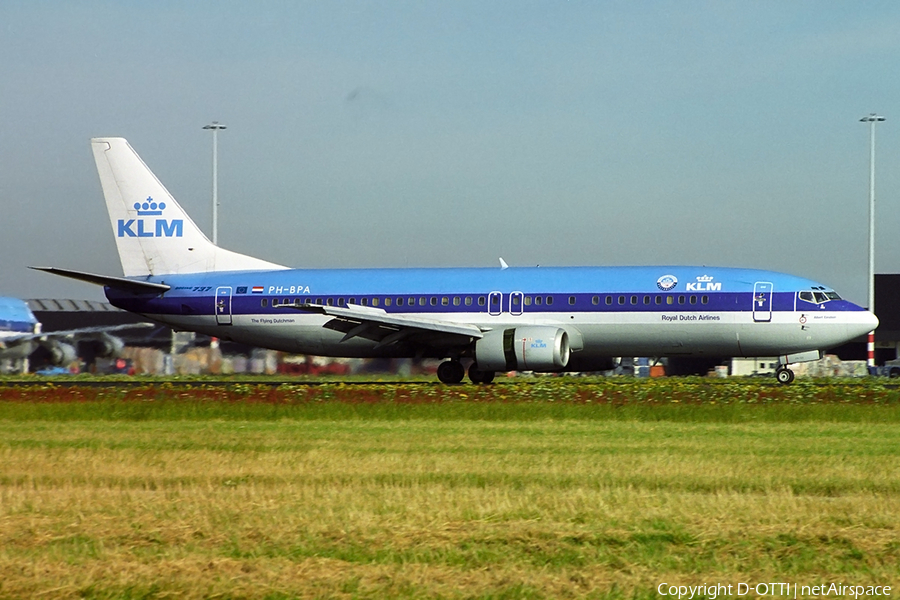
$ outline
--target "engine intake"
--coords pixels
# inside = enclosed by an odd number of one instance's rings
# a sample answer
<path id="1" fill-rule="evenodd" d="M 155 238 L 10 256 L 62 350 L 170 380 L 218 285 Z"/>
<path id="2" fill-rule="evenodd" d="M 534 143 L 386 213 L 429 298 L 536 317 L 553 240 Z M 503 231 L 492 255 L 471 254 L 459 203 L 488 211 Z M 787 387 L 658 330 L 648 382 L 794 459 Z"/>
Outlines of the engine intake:
<path id="1" fill-rule="evenodd" d="M 568 334 L 563 328 L 541 326 L 528 326 L 499 330 L 491 330 L 475 343 L 475 360 L 478 369 L 482 371 L 506 371 L 519 370 L 542 371 L 557 371 L 565 368 L 569 360 L 570 350 Z"/>

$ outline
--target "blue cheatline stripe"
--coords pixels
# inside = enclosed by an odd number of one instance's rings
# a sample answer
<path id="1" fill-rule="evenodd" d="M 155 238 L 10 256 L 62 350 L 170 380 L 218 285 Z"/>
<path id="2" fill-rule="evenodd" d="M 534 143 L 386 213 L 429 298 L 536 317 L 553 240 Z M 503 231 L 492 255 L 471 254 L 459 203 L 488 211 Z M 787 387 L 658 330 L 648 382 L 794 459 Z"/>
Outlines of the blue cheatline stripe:
<path id="1" fill-rule="evenodd" d="M 544 294 L 527 294 L 532 305 L 512 306 L 514 312 L 533 313 L 653 313 L 676 312 L 752 312 L 754 299 L 752 292 L 724 293 L 700 293 Z M 461 294 L 450 295 L 426 294 L 386 295 L 280 295 L 255 295 L 231 296 L 231 313 L 235 315 L 248 314 L 282 314 L 293 309 L 277 308 L 273 304 L 304 302 L 326 304 L 330 300 L 336 307 L 351 300 L 359 306 L 365 298 L 367 306 L 380 308 L 389 313 L 410 313 L 441 314 L 498 312 L 497 305 L 489 306 L 488 294 Z M 193 315 L 213 314 L 216 295 L 148 299 L 122 296 L 116 300 L 116 305 L 128 310 L 156 314 Z M 796 294 L 791 291 L 772 294 L 771 307 L 773 312 L 795 311 Z M 811 304 L 797 307 L 801 311 L 863 310 L 848 302 L 840 300 L 828 302 L 820 306 Z M 510 294 L 503 294 L 501 311 L 510 313 Z M 411 297 L 416 301 L 413 307 L 408 304 Z M 541 297 L 541 305 L 534 303 L 537 297 Z M 466 305 L 465 298 L 471 298 L 471 305 Z M 426 298 L 424 306 L 419 303 L 420 298 Z M 570 304 L 570 298 L 574 298 L 574 304 Z M 398 298 L 403 301 L 398 306 Z"/>

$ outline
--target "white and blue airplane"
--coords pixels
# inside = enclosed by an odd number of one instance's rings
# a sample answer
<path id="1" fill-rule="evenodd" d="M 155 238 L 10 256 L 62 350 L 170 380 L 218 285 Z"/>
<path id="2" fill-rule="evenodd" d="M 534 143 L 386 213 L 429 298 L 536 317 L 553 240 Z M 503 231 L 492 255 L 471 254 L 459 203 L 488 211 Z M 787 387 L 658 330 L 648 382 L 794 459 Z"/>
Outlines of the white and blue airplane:
<path id="1" fill-rule="evenodd" d="M 831 288 L 803 278 L 761 270 L 680 266 L 525 268 L 497 268 L 371 269 L 294 269 L 223 249 L 211 243 L 123 138 L 96 138 L 91 143 L 125 277 L 116 277 L 50 267 L 34 268 L 104 286 L 111 304 L 181 330 L 189 330 L 228 340 L 287 352 L 339 357 L 429 357 L 446 359 L 437 371 L 443 383 L 458 383 L 465 377 L 464 361 L 472 382 L 489 384 L 497 371 L 526 370 L 543 372 L 607 370 L 615 356 L 688 357 L 741 357 L 778 356 L 777 380 L 786 384 L 794 379 L 789 364 L 819 359 L 824 351 L 872 331 L 879 324 L 874 314 L 842 298 Z"/>
<path id="2" fill-rule="evenodd" d="M 14 370 L 27 370 L 27 361 L 35 352 L 42 351 L 41 361 L 56 366 L 65 366 L 74 361 L 77 355 L 74 343 L 78 340 L 88 340 L 94 345 L 94 355 L 103 357 L 118 356 L 125 344 L 120 338 L 110 335 L 110 331 L 148 326 L 151 324 L 135 324 L 89 327 L 48 332 L 42 332 L 42 326 L 25 301 L 15 297 L 0 297 L 0 360 L 8 363 L 1 368 L 5 371 L 8 365 L 17 365 Z"/>

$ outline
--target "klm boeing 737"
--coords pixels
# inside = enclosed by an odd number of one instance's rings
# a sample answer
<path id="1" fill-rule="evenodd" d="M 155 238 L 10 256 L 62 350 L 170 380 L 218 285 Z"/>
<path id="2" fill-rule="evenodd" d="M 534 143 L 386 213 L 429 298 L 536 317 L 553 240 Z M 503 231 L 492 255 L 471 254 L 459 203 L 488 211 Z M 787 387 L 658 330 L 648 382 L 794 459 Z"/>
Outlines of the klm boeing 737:
<path id="1" fill-rule="evenodd" d="M 789 364 L 821 358 L 823 350 L 843 344 L 876 328 L 877 317 L 821 284 L 793 276 L 761 270 L 675 266 L 647 267 L 483 268 L 387 269 L 294 269 L 223 249 L 210 242 L 123 138 L 93 138 L 92 146 L 124 274 L 119 277 L 48 267 L 37 269 L 101 285 L 111 304 L 181 330 L 190 330 L 237 342 L 289 352 L 338 357 L 428 357 L 445 359 L 437 373 L 443 383 L 459 383 L 465 376 L 464 362 L 473 383 L 490 383 L 497 371 L 526 370 L 541 372 L 606 370 L 614 356 L 689 357 L 779 357 L 778 381 L 788 383 L 794 379 Z"/>

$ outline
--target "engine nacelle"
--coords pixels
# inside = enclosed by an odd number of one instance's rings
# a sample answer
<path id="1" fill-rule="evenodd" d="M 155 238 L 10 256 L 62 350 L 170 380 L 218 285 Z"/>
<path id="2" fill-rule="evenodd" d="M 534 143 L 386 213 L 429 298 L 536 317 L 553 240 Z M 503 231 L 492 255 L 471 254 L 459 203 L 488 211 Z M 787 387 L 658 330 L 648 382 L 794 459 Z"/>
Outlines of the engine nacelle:
<path id="1" fill-rule="evenodd" d="M 78 358 L 75 347 L 70 344 L 56 340 L 52 340 L 42 341 L 36 353 L 41 356 L 37 357 L 46 361 L 54 366 L 67 366 Z"/>
<path id="2" fill-rule="evenodd" d="M 557 371 L 567 367 L 570 351 L 568 334 L 564 329 L 550 326 L 526 326 L 521 327 L 488 331 L 475 345 L 475 360 L 478 369 L 482 371 L 506 371 L 519 370 L 542 371 Z"/>
<path id="3" fill-rule="evenodd" d="M 116 358 L 120 356 L 124 348 L 124 343 L 122 339 L 104 332 L 93 339 L 83 340 L 78 343 L 79 354 L 93 357 L 110 358 Z"/>

